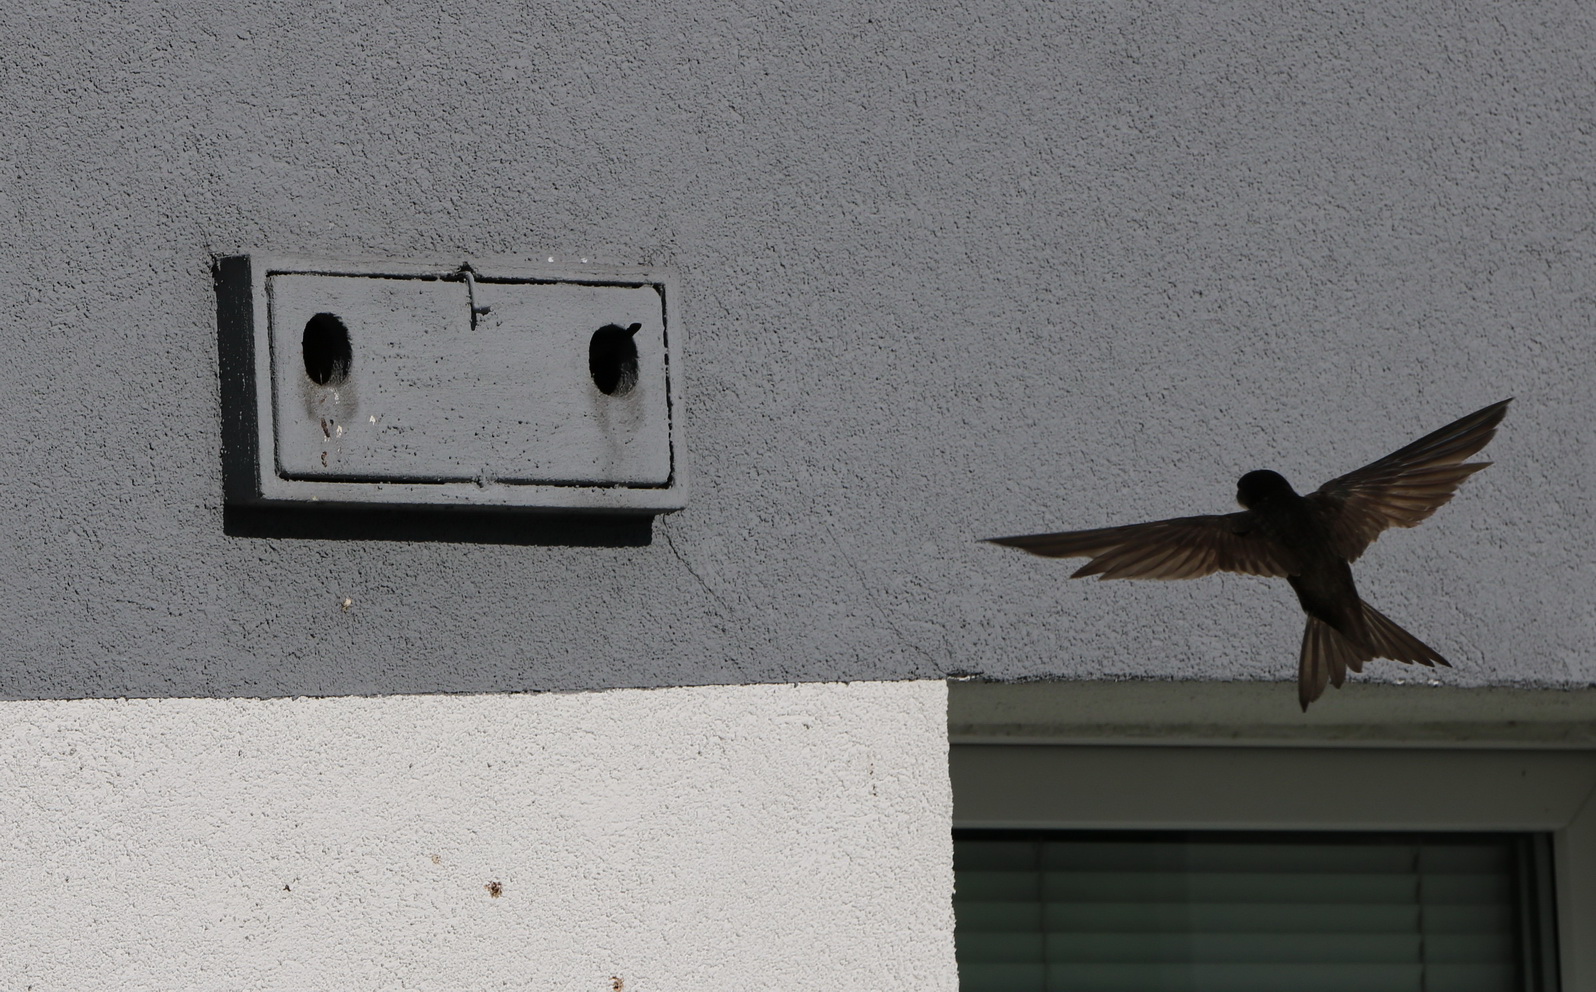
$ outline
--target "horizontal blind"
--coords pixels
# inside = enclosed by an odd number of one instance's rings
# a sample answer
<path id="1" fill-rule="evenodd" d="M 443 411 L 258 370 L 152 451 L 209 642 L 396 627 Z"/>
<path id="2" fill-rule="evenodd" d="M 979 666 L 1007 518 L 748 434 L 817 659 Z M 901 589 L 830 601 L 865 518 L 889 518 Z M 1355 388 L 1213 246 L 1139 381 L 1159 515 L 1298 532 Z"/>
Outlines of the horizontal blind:
<path id="1" fill-rule="evenodd" d="M 1516 992 L 1524 990 L 1523 885 L 1518 838 L 1511 835 L 1152 833 L 958 831 L 955 837 L 957 943 L 962 992 Z"/>

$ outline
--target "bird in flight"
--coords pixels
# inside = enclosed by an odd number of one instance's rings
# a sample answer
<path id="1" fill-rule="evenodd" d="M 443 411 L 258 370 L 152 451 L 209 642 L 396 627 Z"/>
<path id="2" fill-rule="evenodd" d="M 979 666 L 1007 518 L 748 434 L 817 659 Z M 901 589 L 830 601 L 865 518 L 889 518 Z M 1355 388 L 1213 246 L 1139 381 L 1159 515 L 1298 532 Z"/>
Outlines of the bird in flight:
<path id="1" fill-rule="evenodd" d="M 1299 701 L 1304 712 L 1329 683 L 1341 687 L 1348 671 L 1361 672 L 1364 662 L 1375 658 L 1451 667 L 1445 658 L 1359 598 L 1350 566 L 1387 527 L 1415 527 L 1451 499 L 1464 479 L 1492 463 L 1464 461 L 1491 441 L 1508 408 L 1509 398 L 1472 413 L 1370 464 L 1331 480 L 1307 495 L 1298 495 L 1282 475 L 1264 469 L 1241 476 L 1236 493 L 1242 512 L 1184 517 L 1115 527 L 988 539 L 1044 557 L 1091 559 L 1070 577 L 1165 579 L 1198 578 L 1219 571 L 1287 578 L 1307 616 L 1299 663 Z"/>

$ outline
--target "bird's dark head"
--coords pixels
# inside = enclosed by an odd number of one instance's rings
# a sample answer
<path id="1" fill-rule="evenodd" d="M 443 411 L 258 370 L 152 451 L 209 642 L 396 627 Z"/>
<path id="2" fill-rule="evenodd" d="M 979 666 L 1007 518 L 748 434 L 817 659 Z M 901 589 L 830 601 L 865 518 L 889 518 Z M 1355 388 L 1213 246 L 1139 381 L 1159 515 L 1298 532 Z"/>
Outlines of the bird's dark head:
<path id="1" fill-rule="evenodd" d="M 1287 496 L 1294 496 L 1295 492 L 1285 478 L 1276 472 L 1265 470 L 1257 470 L 1246 474 L 1238 480 L 1237 497 L 1238 503 L 1249 510 Z"/>

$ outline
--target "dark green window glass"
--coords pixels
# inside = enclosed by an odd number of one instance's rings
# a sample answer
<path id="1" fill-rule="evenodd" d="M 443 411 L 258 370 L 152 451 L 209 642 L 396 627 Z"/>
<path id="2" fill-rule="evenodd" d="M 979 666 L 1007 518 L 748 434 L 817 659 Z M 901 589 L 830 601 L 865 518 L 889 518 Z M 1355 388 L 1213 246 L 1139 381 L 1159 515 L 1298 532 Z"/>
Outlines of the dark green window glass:
<path id="1" fill-rule="evenodd" d="M 1556 992 L 1548 840 L 1542 835 L 1490 834 L 1000 831 L 955 831 L 957 947 L 962 992 Z"/>

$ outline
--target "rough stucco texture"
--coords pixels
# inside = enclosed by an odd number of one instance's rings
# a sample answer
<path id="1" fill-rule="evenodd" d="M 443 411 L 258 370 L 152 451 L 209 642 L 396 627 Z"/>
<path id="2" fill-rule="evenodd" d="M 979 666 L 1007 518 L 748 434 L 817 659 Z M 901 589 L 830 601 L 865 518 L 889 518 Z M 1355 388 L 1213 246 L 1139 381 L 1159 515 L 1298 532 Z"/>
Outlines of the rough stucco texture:
<path id="1" fill-rule="evenodd" d="M 1450 685 L 1570 686 L 1596 681 L 1592 610 L 1593 361 L 1596 18 L 1590 3 L 1211 4 L 749 4 L 688 1 L 629 9 L 594 4 L 259 3 L 242 12 L 172 0 L 134 4 L 30 3 L 5 15 L 0 200 L 0 695 L 34 697 L 460 692 L 913 677 L 1291 679 L 1302 621 L 1283 583 L 1228 576 L 1181 584 L 1065 583 L 1068 567 L 975 543 L 976 537 L 1227 509 L 1239 474 L 1268 466 L 1309 488 L 1490 401 L 1518 397 L 1485 471 L 1428 524 L 1385 537 L 1357 567 L 1368 599 L 1455 660 Z M 672 266 L 683 275 L 689 505 L 636 547 L 230 535 L 223 527 L 213 256 L 246 249 L 331 257 L 553 256 Z M 1382 663 L 1368 678 L 1412 676 Z"/>
<path id="2" fill-rule="evenodd" d="M 954 989 L 945 688 L 940 682 L 626 691 L 486 697 L 295 700 L 13 701 L 0 706 L 2 770 L 15 799 L 0 822 L 0 917 L 8 921 L 0 962 L 7 989 L 563 989 Z"/>

